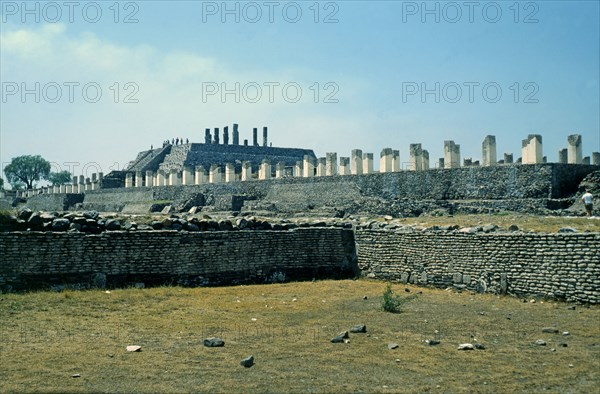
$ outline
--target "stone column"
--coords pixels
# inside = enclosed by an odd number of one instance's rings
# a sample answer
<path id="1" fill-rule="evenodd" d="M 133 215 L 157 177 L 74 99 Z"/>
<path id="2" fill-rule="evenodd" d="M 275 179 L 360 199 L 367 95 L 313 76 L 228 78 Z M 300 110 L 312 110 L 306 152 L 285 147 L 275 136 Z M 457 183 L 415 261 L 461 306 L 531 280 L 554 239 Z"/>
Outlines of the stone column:
<path id="1" fill-rule="evenodd" d="M 350 167 L 350 158 L 348 157 L 340 157 L 339 175 L 349 175 L 351 174 Z"/>
<path id="2" fill-rule="evenodd" d="M 313 177 L 314 175 L 315 164 L 314 160 L 311 156 L 307 155 L 304 155 L 303 160 L 303 177 L 307 178 L 309 177 Z"/>
<path id="3" fill-rule="evenodd" d="M 141 171 L 136 171 L 135 176 L 135 187 L 141 187 L 143 186 L 142 173 Z"/>
<path id="4" fill-rule="evenodd" d="M 165 177 L 164 170 L 160 169 L 157 171 L 155 185 L 158 186 L 164 186 L 165 182 Z"/>
<path id="5" fill-rule="evenodd" d="M 374 159 L 373 157 L 373 153 L 363 153 L 363 174 L 370 174 L 374 173 L 373 163 Z"/>
<path id="6" fill-rule="evenodd" d="M 283 178 L 285 174 L 285 162 L 278 162 L 276 165 L 276 178 Z"/>
<path id="7" fill-rule="evenodd" d="M 358 149 L 355 149 L 351 151 L 351 174 L 356 175 L 362 175 L 363 173 L 363 154 L 362 150 Z"/>
<path id="8" fill-rule="evenodd" d="M 145 176 L 145 181 L 146 187 L 150 187 L 154 186 L 153 181 L 154 176 L 153 171 L 149 170 L 147 170 Z"/>
<path id="9" fill-rule="evenodd" d="M 444 158 L 439 158 L 438 161 L 438 168 L 445 168 L 444 162 L 445 162 Z"/>
<path id="10" fill-rule="evenodd" d="M 214 184 L 220 183 L 222 182 L 222 178 L 221 167 L 218 165 L 214 164 L 210 166 L 209 175 L 209 183 Z"/>
<path id="11" fill-rule="evenodd" d="M 242 164 L 241 180 L 243 181 L 247 181 L 252 180 L 252 163 L 248 161 L 243 161 Z"/>
<path id="12" fill-rule="evenodd" d="M 178 169 L 171 169 L 169 175 L 169 186 L 177 186 L 180 184 L 179 181 L 179 174 L 177 170 Z"/>
<path id="13" fill-rule="evenodd" d="M 422 155 L 422 146 L 419 142 L 418 144 L 410 144 L 409 160 L 410 170 L 413 171 L 418 171 L 422 170 L 422 164 L 423 160 Z"/>
<path id="14" fill-rule="evenodd" d="M 322 157 L 317 159 L 317 174 L 315 174 L 319 177 L 327 175 L 326 174 L 326 158 Z"/>
<path id="15" fill-rule="evenodd" d="M 504 164 L 513 164 L 513 154 L 511 153 L 504 153 Z"/>
<path id="16" fill-rule="evenodd" d="M 92 183 L 90 177 L 86 178 L 85 189 L 87 191 L 91 191 L 92 189 Z M 58 191 L 60 190 L 56 190 L 56 193 L 60 192 Z M 59 186 L 55 187 L 58 188 L 58 187 Z"/>
<path id="17" fill-rule="evenodd" d="M 134 187 L 133 186 L 133 174 L 131 173 L 126 173 L 125 183 L 125 187 L 128 188 Z"/>
<path id="18" fill-rule="evenodd" d="M 214 137 L 213 143 L 218 145 L 220 142 L 219 131 L 220 133 L 219 128 L 214 128 L 214 132 L 213 139 Z"/>
<path id="19" fill-rule="evenodd" d="M 78 193 L 84 193 L 85 189 L 85 179 L 84 175 L 79 175 L 78 189 Z"/>
<path id="20" fill-rule="evenodd" d="M 522 140 L 522 164 L 533 164 L 542 163 L 543 161 L 542 136 L 535 134 L 530 134 L 527 139 Z"/>
<path id="21" fill-rule="evenodd" d="M 422 150 L 422 153 L 421 158 L 422 156 L 422 161 L 421 166 L 422 170 L 428 170 L 430 167 L 430 163 L 429 154 L 428 150 Z"/>
<path id="22" fill-rule="evenodd" d="M 491 135 L 487 135 L 484 139 L 482 143 L 482 162 L 483 166 L 491 166 L 496 165 L 497 160 L 496 141 L 495 136 Z"/>
<path id="23" fill-rule="evenodd" d="M 595 165 L 600 165 L 600 152 L 593 152 L 592 155 L 592 164 Z"/>
<path id="24" fill-rule="evenodd" d="M 444 162 L 445 168 L 460 168 L 460 145 L 456 144 L 452 140 L 444 141 Z"/>
<path id="25" fill-rule="evenodd" d="M 558 163 L 565 164 L 569 163 L 568 162 L 568 152 L 567 148 L 563 148 L 558 150 Z"/>
<path id="26" fill-rule="evenodd" d="M 211 130 L 210 128 L 206 128 L 205 131 L 205 144 L 211 144 L 212 142 Z"/>
<path id="27" fill-rule="evenodd" d="M 297 161 L 293 169 L 293 176 L 296 177 L 303 177 L 303 162 L 301 161 Z"/>
<path id="28" fill-rule="evenodd" d="M 259 146 L 258 141 L 258 130 L 257 128 L 253 128 L 253 146 Z"/>
<path id="29" fill-rule="evenodd" d="M 233 140 L 233 145 L 239 145 L 239 137 L 238 124 L 233 123 L 233 135 L 232 133 Z"/>
<path id="30" fill-rule="evenodd" d="M 583 158 L 581 164 L 588 165 L 590 165 L 591 161 L 590 162 L 590 157 L 588 156 L 584 157 Z"/>
<path id="31" fill-rule="evenodd" d="M 203 166 L 196 166 L 195 169 L 194 185 L 199 185 L 207 183 L 206 181 L 205 170 Z"/>
<path id="32" fill-rule="evenodd" d="M 270 179 L 271 177 L 271 164 L 269 160 L 268 159 L 264 159 L 261 164 L 260 166 L 259 175 L 259 179 L 263 180 Z"/>
<path id="33" fill-rule="evenodd" d="M 568 135 L 567 155 L 567 159 L 569 164 L 582 164 L 582 140 L 581 135 L 578 134 Z"/>
<path id="34" fill-rule="evenodd" d="M 263 127 L 263 146 L 266 147 L 268 146 L 268 127 Z"/>
<path id="35" fill-rule="evenodd" d="M 60 186 L 59 184 L 59 193 L 64 194 L 66 193 L 66 186 L 65 184 L 61 184 Z"/>
<path id="36" fill-rule="evenodd" d="M 337 175 L 338 171 L 337 170 L 337 153 L 329 152 L 330 153 L 326 153 L 326 176 L 330 176 Z"/>
<path id="37" fill-rule="evenodd" d="M 72 178 L 71 187 L 72 193 L 77 193 L 78 191 L 78 185 L 77 187 L 78 182 L 78 178 L 77 176 L 73 176 Z"/>
<path id="38" fill-rule="evenodd" d="M 235 176 L 235 164 L 233 163 L 226 163 L 225 168 L 225 182 L 228 183 L 236 181 Z"/>
<path id="39" fill-rule="evenodd" d="M 193 185 L 195 180 L 195 177 L 191 167 L 184 166 L 183 171 L 183 176 L 182 180 L 183 185 Z"/>
<path id="40" fill-rule="evenodd" d="M 400 170 L 400 154 L 399 150 L 393 150 L 392 153 L 392 172 L 399 172 Z"/>
<path id="41" fill-rule="evenodd" d="M 52 188 L 52 193 L 57 194 L 61 193 L 60 192 L 60 185 L 54 185 Z M 49 186 L 47 190 L 49 193 L 50 189 Z"/>
<path id="42" fill-rule="evenodd" d="M 228 126 L 225 126 L 223 130 L 223 143 L 224 145 L 228 145 L 229 143 L 229 133 Z"/>
<path id="43" fill-rule="evenodd" d="M 391 148 L 385 148 L 381 151 L 380 156 L 380 172 L 382 173 L 391 172 L 392 168 L 392 158 L 393 152 Z"/>

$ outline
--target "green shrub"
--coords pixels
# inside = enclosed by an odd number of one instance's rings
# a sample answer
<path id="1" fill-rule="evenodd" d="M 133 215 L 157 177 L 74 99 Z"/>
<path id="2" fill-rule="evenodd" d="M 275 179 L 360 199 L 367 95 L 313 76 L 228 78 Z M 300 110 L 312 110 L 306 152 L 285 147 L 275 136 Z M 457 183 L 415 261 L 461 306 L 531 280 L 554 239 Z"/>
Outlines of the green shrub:
<path id="1" fill-rule="evenodd" d="M 402 312 L 402 308 L 404 304 L 413 299 L 417 297 L 414 295 L 403 297 L 394 293 L 391 283 L 388 282 L 385 290 L 384 291 L 381 305 L 383 310 L 387 312 L 396 313 Z"/>

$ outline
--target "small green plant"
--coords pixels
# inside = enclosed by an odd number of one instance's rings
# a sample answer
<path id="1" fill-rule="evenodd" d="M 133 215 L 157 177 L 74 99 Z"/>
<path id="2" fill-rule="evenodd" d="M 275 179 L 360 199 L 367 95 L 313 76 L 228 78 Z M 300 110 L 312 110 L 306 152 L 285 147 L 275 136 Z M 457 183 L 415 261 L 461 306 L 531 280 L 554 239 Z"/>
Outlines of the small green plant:
<path id="1" fill-rule="evenodd" d="M 391 283 L 388 282 L 384 291 L 381 305 L 383 310 L 387 312 L 394 313 L 398 313 L 402 312 L 402 308 L 404 304 L 416 297 L 415 295 L 408 296 L 402 297 L 398 295 L 393 291 Z"/>

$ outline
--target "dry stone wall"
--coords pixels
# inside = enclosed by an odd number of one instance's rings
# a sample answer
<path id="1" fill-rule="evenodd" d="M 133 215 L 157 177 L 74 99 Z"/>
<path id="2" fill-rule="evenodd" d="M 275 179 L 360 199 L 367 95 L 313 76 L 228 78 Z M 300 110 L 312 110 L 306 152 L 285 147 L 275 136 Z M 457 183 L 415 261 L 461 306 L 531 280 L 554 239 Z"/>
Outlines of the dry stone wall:
<path id="1" fill-rule="evenodd" d="M 69 284 L 78 288 L 86 288 L 99 281 L 112 286 L 121 286 L 139 282 L 154 284 L 209 285 L 254 282 L 262 283 L 287 280 L 345 276 L 354 275 L 356 266 L 353 235 L 353 231 L 336 228 L 300 228 L 288 231 L 264 231 L 210 232 L 194 233 L 170 231 L 107 232 L 97 235 L 92 235 L 75 232 L 60 233 L 48 232 L 16 232 L 0 234 L 0 286 L 15 290 L 37 288 Z"/>
<path id="2" fill-rule="evenodd" d="M 505 293 L 519 296 L 534 295 L 590 303 L 600 303 L 600 233 L 560 234 L 515 233 L 499 234 L 471 234 L 452 231 L 426 232 L 396 232 L 376 230 L 360 230 L 355 233 L 359 270 L 367 277 L 443 287 L 454 286 L 482 292 Z"/>

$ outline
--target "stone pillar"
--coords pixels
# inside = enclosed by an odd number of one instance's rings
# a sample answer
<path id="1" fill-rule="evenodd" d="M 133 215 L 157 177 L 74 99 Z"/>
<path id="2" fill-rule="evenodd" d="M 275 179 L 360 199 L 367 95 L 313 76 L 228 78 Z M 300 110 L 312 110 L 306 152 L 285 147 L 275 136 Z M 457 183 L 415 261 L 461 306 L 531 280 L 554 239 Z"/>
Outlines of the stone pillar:
<path id="1" fill-rule="evenodd" d="M 533 164 L 542 163 L 543 161 L 542 136 L 537 134 L 530 134 L 526 139 L 522 140 L 522 164 Z"/>
<path id="2" fill-rule="evenodd" d="M 363 153 L 363 174 L 370 174 L 374 173 L 373 163 L 374 159 L 373 157 L 373 153 Z"/>
<path id="3" fill-rule="evenodd" d="M 259 146 L 258 141 L 258 130 L 257 128 L 253 128 L 253 146 Z"/>
<path id="4" fill-rule="evenodd" d="M 381 151 L 380 156 L 380 172 L 382 173 L 391 172 L 392 170 L 392 158 L 393 152 L 391 148 L 385 148 Z"/>
<path id="5" fill-rule="evenodd" d="M 65 193 L 70 194 L 73 192 L 72 185 L 70 184 L 66 184 L 65 187 Z"/>
<path id="6" fill-rule="evenodd" d="M 154 176 L 153 171 L 149 170 L 146 171 L 145 181 L 146 187 L 150 187 L 154 186 L 153 182 L 153 178 Z"/>
<path id="7" fill-rule="evenodd" d="M 583 158 L 581 164 L 588 165 L 590 165 L 591 161 L 590 162 L 590 157 L 588 156 L 584 157 Z"/>
<path id="8" fill-rule="evenodd" d="M 326 153 L 326 170 L 325 172 L 326 176 L 330 176 L 337 175 L 338 171 L 337 170 L 337 153 L 329 152 L 330 153 Z"/>
<path id="9" fill-rule="evenodd" d="M 351 174 L 350 167 L 350 158 L 348 157 L 340 157 L 339 170 L 339 175 L 349 175 Z"/>
<path id="10" fill-rule="evenodd" d="M 235 164 L 233 163 L 226 163 L 225 168 L 225 182 L 229 183 L 235 181 Z"/>
<path id="11" fill-rule="evenodd" d="M 213 143 L 218 145 L 220 142 L 219 132 L 219 128 L 214 128 L 214 132 L 213 139 L 214 137 Z"/>
<path id="12" fill-rule="evenodd" d="M 285 174 L 285 162 L 278 162 L 276 165 L 276 178 L 283 178 Z"/>
<path id="13" fill-rule="evenodd" d="M 472 166 L 472 158 L 468 157 L 470 158 L 464 158 L 464 163 L 462 164 L 466 167 Z"/>
<path id="14" fill-rule="evenodd" d="M 78 193 L 84 193 L 85 189 L 85 179 L 84 175 L 79 175 L 78 189 Z"/>
<path id="15" fill-rule="evenodd" d="M 78 180 L 77 176 L 73 176 L 72 179 L 71 187 L 72 193 L 77 193 L 78 191 Z"/>
<path id="16" fill-rule="evenodd" d="M 238 124 L 233 123 L 233 132 L 232 136 L 233 140 L 233 145 L 239 145 L 239 137 Z"/>
<path id="17" fill-rule="evenodd" d="M 399 172 L 400 170 L 400 154 L 399 150 L 393 150 L 392 153 L 392 172 Z"/>
<path id="18" fill-rule="evenodd" d="M 323 158 L 317 158 L 317 171 L 316 175 L 319 177 L 327 175 L 326 174 L 326 158 L 321 157 Z"/>
<path id="19" fill-rule="evenodd" d="M 244 146 L 248 146 L 248 140 L 246 139 L 244 139 L 243 144 Z"/>
<path id="20" fill-rule="evenodd" d="M 263 127 L 263 146 L 266 147 L 268 146 L 268 127 Z"/>
<path id="21" fill-rule="evenodd" d="M 497 160 L 496 141 L 495 136 L 491 135 L 487 135 L 483 141 L 482 146 L 482 166 L 492 166 L 497 164 Z"/>
<path id="22" fill-rule="evenodd" d="M 180 183 L 179 172 L 176 170 L 178 169 L 171 169 L 169 175 L 169 186 L 176 186 L 180 185 Z"/>
<path id="23" fill-rule="evenodd" d="M 456 144 L 452 140 L 444 141 L 444 162 L 445 168 L 460 168 L 460 145 Z"/>
<path id="24" fill-rule="evenodd" d="M 182 181 L 183 185 L 193 185 L 195 182 L 195 175 L 190 167 L 184 166 L 183 171 L 183 176 Z"/>
<path id="25" fill-rule="evenodd" d="M 158 186 L 165 186 L 165 175 L 164 170 L 160 169 L 157 171 L 155 185 Z"/>
<path id="26" fill-rule="evenodd" d="M 568 135 L 567 155 L 567 159 L 569 164 L 582 164 L 582 140 L 581 135 L 578 134 Z"/>
<path id="27" fill-rule="evenodd" d="M 241 180 L 243 181 L 247 181 L 252 180 L 252 163 L 248 161 L 243 161 L 242 164 Z"/>
<path id="28" fill-rule="evenodd" d="M 135 176 L 135 187 L 141 187 L 143 186 L 142 173 L 141 171 L 136 171 Z"/>
<path id="29" fill-rule="evenodd" d="M 297 161 L 295 165 L 293 171 L 294 169 L 293 176 L 296 177 L 303 177 L 303 162 L 301 161 Z"/>
<path id="30" fill-rule="evenodd" d="M 306 178 L 315 176 L 314 175 L 315 165 L 314 159 L 310 156 L 308 155 L 304 155 L 303 160 L 303 172 L 302 176 Z"/>
<path id="31" fill-rule="evenodd" d="M 66 186 L 65 184 L 61 184 L 60 186 L 59 184 L 59 193 L 64 194 L 66 193 Z"/>
<path id="32" fill-rule="evenodd" d="M 85 181 L 85 191 L 91 191 L 92 189 L 92 183 L 90 178 L 88 176 Z M 54 191 L 57 193 L 60 191 L 58 190 Z M 55 187 L 58 189 L 58 186 Z"/>
<path id="33" fill-rule="evenodd" d="M 418 171 L 422 170 L 422 164 L 423 160 L 422 155 L 422 146 L 419 142 L 418 144 L 410 144 L 409 160 L 410 170 L 413 171 Z"/>
<path id="34" fill-rule="evenodd" d="M 212 139 L 211 132 L 210 128 L 206 128 L 205 131 L 205 144 L 210 144 L 212 143 Z"/>
<path id="35" fill-rule="evenodd" d="M 228 126 L 225 126 L 223 130 L 223 143 L 224 145 L 228 145 L 229 143 L 229 130 Z"/>
<path id="36" fill-rule="evenodd" d="M 513 164 L 513 154 L 511 153 L 504 153 L 504 164 Z"/>
<path id="37" fill-rule="evenodd" d="M 438 168 L 445 168 L 444 162 L 445 162 L 444 158 L 439 158 L 438 161 Z"/>
<path id="38" fill-rule="evenodd" d="M 592 155 L 592 164 L 595 165 L 600 165 L 600 152 L 593 152 Z"/>
<path id="39" fill-rule="evenodd" d="M 195 175 L 194 184 L 197 185 L 205 184 L 206 183 L 205 170 L 203 166 L 196 166 L 195 169 Z"/>
<path id="40" fill-rule="evenodd" d="M 428 150 L 422 150 L 422 161 L 421 166 L 422 170 L 428 170 L 430 167 L 430 163 L 429 154 Z"/>
<path id="41" fill-rule="evenodd" d="M 60 192 L 60 186 L 58 185 L 54 185 L 52 188 L 52 193 L 55 194 L 59 194 Z M 50 187 L 48 187 L 47 190 L 47 192 L 50 192 Z"/>
<path id="42" fill-rule="evenodd" d="M 363 154 L 362 150 L 359 149 L 355 149 L 351 151 L 351 174 L 355 175 L 359 175 L 363 174 Z"/>
<path id="43" fill-rule="evenodd" d="M 558 150 L 558 163 L 565 164 L 569 163 L 568 162 L 568 152 L 567 148 L 563 148 Z"/>
<path id="44" fill-rule="evenodd" d="M 222 182 L 222 178 L 221 167 L 218 165 L 214 164 L 210 166 L 209 175 L 209 183 L 214 184 L 220 183 Z"/>
<path id="45" fill-rule="evenodd" d="M 261 164 L 260 166 L 259 175 L 259 179 L 262 180 L 270 179 L 271 177 L 271 164 L 269 160 L 268 159 L 264 159 Z"/>
<path id="46" fill-rule="evenodd" d="M 131 173 L 126 173 L 125 183 L 125 187 L 128 188 L 134 187 L 133 186 L 133 174 Z"/>

